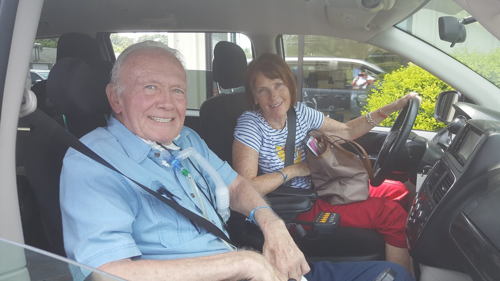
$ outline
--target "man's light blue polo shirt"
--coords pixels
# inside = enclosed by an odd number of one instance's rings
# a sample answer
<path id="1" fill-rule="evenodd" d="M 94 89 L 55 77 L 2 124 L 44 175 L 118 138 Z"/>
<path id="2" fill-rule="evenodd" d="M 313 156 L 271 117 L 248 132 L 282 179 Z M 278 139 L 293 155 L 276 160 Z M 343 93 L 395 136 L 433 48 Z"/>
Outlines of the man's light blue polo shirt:
<path id="1" fill-rule="evenodd" d="M 146 259 L 172 259 L 211 255 L 232 250 L 227 245 L 214 235 L 194 225 L 187 219 L 121 175 L 88 158 L 71 148 L 65 156 L 60 181 L 60 198 L 63 224 L 64 244 L 68 257 L 84 264 L 97 267 L 109 262 L 127 258 Z M 156 190 L 163 187 L 172 193 L 178 203 L 195 212 L 202 214 L 195 203 L 199 198 L 193 194 L 187 179 L 180 171 L 160 165 L 157 158 L 160 154 L 140 138 L 127 129 L 124 125 L 114 118 L 109 118 L 107 128 L 99 128 L 84 136 L 81 141 L 125 174 L 144 185 Z M 235 180 L 237 173 L 225 162 L 218 158 L 192 129 L 184 127 L 174 143 L 181 148 L 193 147 L 217 170 L 228 185 Z M 208 219 L 223 229 L 222 223 L 210 203 L 215 201 L 214 183 L 201 167 L 194 168 L 191 161 L 184 160 L 182 165 L 190 171 L 199 187 L 205 195 L 200 196 L 207 207 Z M 204 174 L 203 178 L 198 171 Z"/>

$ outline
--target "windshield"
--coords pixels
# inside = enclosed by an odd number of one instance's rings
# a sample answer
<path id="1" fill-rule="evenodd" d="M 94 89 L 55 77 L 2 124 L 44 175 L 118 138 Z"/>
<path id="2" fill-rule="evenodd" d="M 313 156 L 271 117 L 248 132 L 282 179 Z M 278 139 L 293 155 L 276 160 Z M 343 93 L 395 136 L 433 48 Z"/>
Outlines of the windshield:
<path id="1" fill-rule="evenodd" d="M 431 0 L 425 7 L 397 25 L 397 27 L 425 41 L 458 60 L 500 88 L 500 40 L 490 33 L 478 22 L 470 23 L 465 26 L 466 32 L 466 38 L 464 43 L 457 43 L 451 48 L 451 43 L 440 40 L 438 26 L 438 18 L 444 16 L 453 16 L 461 20 L 470 16 L 467 12 L 451 0 Z"/>

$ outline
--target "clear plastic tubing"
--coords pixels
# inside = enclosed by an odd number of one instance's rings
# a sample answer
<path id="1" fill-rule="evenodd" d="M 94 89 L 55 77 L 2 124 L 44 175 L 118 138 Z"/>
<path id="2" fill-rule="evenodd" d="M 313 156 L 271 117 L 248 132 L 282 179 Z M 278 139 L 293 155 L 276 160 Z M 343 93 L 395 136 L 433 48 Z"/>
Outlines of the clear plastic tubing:
<path id="1" fill-rule="evenodd" d="M 221 176 L 205 158 L 199 154 L 196 150 L 191 147 L 189 147 L 180 151 L 176 158 L 182 160 L 188 158 L 198 163 L 202 169 L 204 169 L 212 179 L 215 184 L 216 188 L 215 190 L 216 204 L 217 211 L 224 221 L 228 220 L 230 215 L 230 211 L 229 206 L 230 202 L 229 191 Z"/>

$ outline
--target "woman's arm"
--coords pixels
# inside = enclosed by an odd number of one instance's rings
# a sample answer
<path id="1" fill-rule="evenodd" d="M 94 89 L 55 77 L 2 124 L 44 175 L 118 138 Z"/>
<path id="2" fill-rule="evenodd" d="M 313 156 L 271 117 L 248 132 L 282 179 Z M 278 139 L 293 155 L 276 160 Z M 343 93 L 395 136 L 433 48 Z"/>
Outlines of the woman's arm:
<path id="1" fill-rule="evenodd" d="M 384 106 L 370 113 L 372 123 L 367 115 L 360 116 L 357 118 L 349 121 L 345 123 L 339 122 L 326 116 L 322 126 L 318 129 L 326 134 L 333 134 L 351 140 L 358 138 L 370 131 L 374 126 L 384 120 L 390 114 L 403 108 L 408 102 L 408 100 L 416 96 L 416 93 L 410 93 L 390 104 Z"/>
<path id="2" fill-rule="evenodd" d="M 283 175 L 287 178 L 287 181 L 295 177 L 309 175 L 309 169 L 305 162 L 288 166 L 281 170 L 282 174 L 278 172 L 257 176 L 258 170 L 258 152 L 237 140 L 233 142 L 232 156 L 233 158 L 233 168 L 242 176 L 247 179 L 251 180 L 253 185 L 261 195 L 265 195 L 273 191 L 285 182 Z"/>

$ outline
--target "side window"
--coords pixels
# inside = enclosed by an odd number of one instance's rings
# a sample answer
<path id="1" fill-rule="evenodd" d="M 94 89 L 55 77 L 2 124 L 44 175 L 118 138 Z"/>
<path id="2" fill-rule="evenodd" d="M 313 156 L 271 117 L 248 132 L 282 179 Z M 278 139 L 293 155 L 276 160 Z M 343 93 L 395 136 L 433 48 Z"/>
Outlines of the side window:
<path id="1" fill-rule="evenodd" d="M 193 110 L 198 110 L 203 102 L 208 98 L 219 93 L 213 82 L 211 70 L 212 70 L 213 50 L 215 45 L 220 41 L 229 41 L 237 44 L 241 46 L 250 60 L 253 56 L 250 40 L 246 35 L 238 33 L 195 33 L 191 32 L 187 33 L 175 32 L 155 32 L 153 33 L 113 33 L 110 37 L 116 57 L 128 46 L 135 43 L 147 40 L 152 40 L 159 41 L 179 51 L 182 55 L 183 62 L 187 72 L 188 86 L 188 109 Z"/>
<path id="2" fill-rule="evenodd" d="M 47 79 L 50 70 L 56 61 L 56 53 L 58 38 L 51 38 L 47 39 L 36 39 L 32 51 L 30 62 L 30 71 L 29 76 L 31 79 L 31 83 L 32 85 L 40 81 Z"/>
<path id="3" fill-rule="evenodd" d="M 302 88 L 303 102 L 312 107 L 339 121 L 347 121 L 359 116 L 364 108 L 371 90 L 384 75 L 408 63 L 405 59 L 382 49 L 367 44 L 345 39 L 322 36 L 304 36 L 304 54 L 302 62 Z M 298 48 L 298 35 L 282 35 L 285 59 L 295 73 L 299 75 Z"/>

